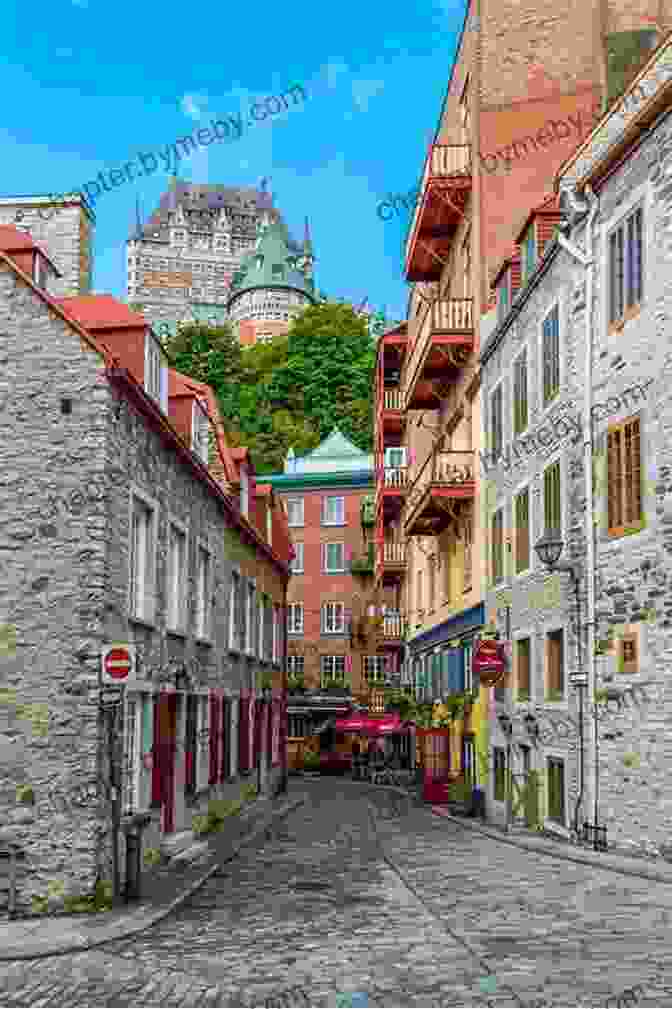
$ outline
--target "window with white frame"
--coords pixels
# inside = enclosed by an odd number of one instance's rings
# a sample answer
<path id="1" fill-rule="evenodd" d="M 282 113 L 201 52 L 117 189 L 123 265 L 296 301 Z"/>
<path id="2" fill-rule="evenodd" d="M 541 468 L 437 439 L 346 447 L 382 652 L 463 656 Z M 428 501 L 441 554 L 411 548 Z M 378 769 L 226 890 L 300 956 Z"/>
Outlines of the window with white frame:
<path id="1" fill-rule="evenodd" d="M 323 655 L 320 657 L 321 679 L 321 686 L 331 682 L 336 682 L 345 685 L 345 656 Z"/>
<path id="2" fill-rule="evenodd" d="M 376 655 L 372 656 L 363 656 L 364 670 L 364 676 L 367 683 L 380 683 L 385 681 L 387 666 L 387 657 L 383 655 Z"/>
<path id="3" fill-rule="evenodd" d="M 333 573 L 345 571 L 345 558 L 344 543 L 329 543 L 323 544 L 323 568 L 326 573 Z"/>
<path id="4" fill-rule="evenodd" d="M 239 651 L 241 647 L 241 629 L 239 621 L 240 605 L 241 578 L 238 572 L 233 570 L 230 590 L 229 613 L 229 648 Z"/>
<path id="5" fill-rule="evenodd" d="M 558 396 L 560 388 L 560 347 L 559 324 L 559 310 L 556 304 L 544 320 L 542 328 L 542 348 L 543 406 L 545 407 Z"/>
<path id="6" fill-rule="evenodd" d="M 192 409 L 192 437 L 191 448 L 199 457 L 207 466 L 209 453 L 209 423 L 207 409 L 204 405 L 194 398 Z"/>
<path id="7" fill-rule="evenodd" d="M 253 654 L 254 623 L 255 601 L 255 588 L 254 583 L 249 582 L 247 587 L 246 616 L 246 653 Z"/>
<path id="8" fill-rule="evenodd" d="M 643 248 L 643 209 L 639 207 L 627 216 L 609 235 L 608 265 L 609 273 L 609 320 L 612 325 L 622 323 L 628 314 L 641 304 L 643 292 L 643 270 L 642 266 Z"/>
<path id="9" fill-rule="evenodd" d="M 280 623 L 280 607 L 274 604 L 273 609 L 272 644 L 272 660 L 273 664 L 277 664 L 279 660 L 279 645 Z"/>
<path id="10" fill-rule="evenodd" d="M 142 699 L 141 695 L 135 694 L 128 694 L 126 700 L 124 715 L 124 757 L 122 791 L 122 809 L 124 813 L 136 812 L 139 808 L 140 748 L 140 742 Z"/>
<path id="11" fill-rule="evenodd" d="M 323 498 L 322 525 L 345 525 L 345 520 L 344 505 L 345 499 L 341 496 L 326 496 Z"/>
<path id="12" fill-rule="evenodd" d="M 345 615 L 344 604 L 341 602 L 329 602 L 322 605 L 322 633 L 344 633 L 345 629 Z"/>
<path id="13" fill-rule="evenodd" d="M 528 385 L 527 352 L 525 348 L 518 356 L 514 362 L 513 371 L 513 426 L 515 435 L 521 435 L 527 427 L 528 421 Z"/>
<path id="14" fill-rule="evenodd" d="M 304 543 L 292 543 L 295 555 L 291 562 L 291 572 L 295 574 L 298 573 L 303 573 L 304 569 Z"/>
<path id="15" fill-rule="evenodd" d="M 147 329 L 145 339 L 145 356 L 144 387 L 146 392 L 163 408 L 163 387 L 162 372 L 165 367 L 159 341 L 155 338 L 150 329 Z"/>
<path id="16" fill-rule="evenodd" d="M 287 670 L 289 675 L 298 678 L 303 677 L 305 669 L 305 657 L 303 656 L 291 655 L 287 657 Z"/>
<path id="17" fill-rule="evenodd" d="M 490 411 L 491 457 L 493 462 L 496 462 L 502 454 L 503 450 L 503 390 L 502 384 L 499 384 L 490 397 Z"/>
<path id="18" fill-rule="evenodd" d="M 286 499 L 288 522 L 289 527 L 302 527 L 304 524 L 304 500 L 302 497 Z"/>
<path id="19" fill-rule="evenodd" d="M 246 466 L 241 465 L 240 470 L 240 507 L 241 513 L 244 517 L 248 517 L 249 513 L 250 486 L 249 475 Z"/>
<path id="20" fill-rule="evenodd" d="M 265 660 L 266 656 L 265 645 L 265 622 L 266 602 L 264 597 L 260 595 L 258 602 L 258 646 L 257 651 L 259 660 Z"/>
<path id="21" fill-rule="evenodd" d="M 196 637 L 203 639 L 208 639 L 210 635 L 210 600 L 209 596 L 210 582 L 210 554 L 207 548 L 199 544 L 197 551 L 196 596 L 195 631 Z"/>
<path id="22" fill-rule="evenodd" d="M 304 608 L 302 603 L 288 603 L 288 633 L 293 634 L 303 634 L 304 628 Z"/>
<path id="23" fill-rule="evenodd" d="M 155 564 L 157 515 L 155 507 L 139 496 L 133 494 L 131 500 L 130 545 L 129 549 L 130 585 L 129 612 L 131 617 L 149 622 L 154 620 L 155 592 Z"/>
<path id="24" fill-rule="evenodd" d="M 173 522 L 169 522 L 167 606 L 167 616 L 168 628 L 172 630 L 186 631 L 187 571 L 187 537 L 185 529 Z"/>

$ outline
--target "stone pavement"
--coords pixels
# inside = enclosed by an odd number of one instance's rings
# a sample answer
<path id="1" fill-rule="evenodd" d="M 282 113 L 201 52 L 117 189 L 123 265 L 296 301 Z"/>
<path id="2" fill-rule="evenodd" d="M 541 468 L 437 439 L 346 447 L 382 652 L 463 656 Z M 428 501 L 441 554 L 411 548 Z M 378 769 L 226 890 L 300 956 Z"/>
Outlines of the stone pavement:
<path id="1" fill-rule="evenodd" d="M 331 1006 L 366 1003 L 343 993 L 364 993 L 371 1007 L 672 1005 L 672 882 L 657 882 L 597 864 L 580 864 L 554 853 L 502 842 L 502 837 L 432 813 L 427 807 L 400 804 L 399 815 L 386 818 L 385 790 L 331 778 L 290 784 L 290 794 L 308 796 L 261 845 L 242 848 L 238 856 L 212 875 L 173 913 L 142 932 L 92 949 L 45 959 L 0 963 L 0 1006 Z"/>

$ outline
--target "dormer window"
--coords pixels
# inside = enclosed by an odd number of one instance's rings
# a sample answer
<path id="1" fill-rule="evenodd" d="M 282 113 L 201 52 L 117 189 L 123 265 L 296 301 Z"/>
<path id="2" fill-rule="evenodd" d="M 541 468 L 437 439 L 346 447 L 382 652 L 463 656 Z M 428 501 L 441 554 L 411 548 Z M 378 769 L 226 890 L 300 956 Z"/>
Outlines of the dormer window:
<path id="1" fill-rule="evenodd" d="M 194 453 L 199 456 L 203 463 L 207 465 L 209 454 L 209 423 L 207 409 L 198 400 L 194 400 L 192 408 L 192 431 L 191 448 Z"/>
<path id="2" fill-rule="evenodd" d="M 521 245 L 521 259 L 522 283 L 524 284 L 528 281 L 536 266 L 537 254 L 535 230 L 535 225 L 533 221 L 529 226 L 524 235 Z"/>
<path id="3" fill-rule="evenodd" d="M 249 477 L 246 466 L 241 465 L 240 470 L 240 507 L 241 513 L 246 519 L 249 515 L 249 506 L 250 484 Z"/>
<path id="4" fill-rule="evenodd" d="M 39 252 L 35 252 L 33 263 L 33 282 L 40 288 L 47 291 L 47 283 L 50 271 L 47 261 Z"/>
<path id="5" fill-rule="evenodd" d="M 165 413 L 168 413 L 168 370 L 160 342 L 153 334 L 151 330 L 147 329 L 145 339 L 144 389 L 150 395 Z"/>

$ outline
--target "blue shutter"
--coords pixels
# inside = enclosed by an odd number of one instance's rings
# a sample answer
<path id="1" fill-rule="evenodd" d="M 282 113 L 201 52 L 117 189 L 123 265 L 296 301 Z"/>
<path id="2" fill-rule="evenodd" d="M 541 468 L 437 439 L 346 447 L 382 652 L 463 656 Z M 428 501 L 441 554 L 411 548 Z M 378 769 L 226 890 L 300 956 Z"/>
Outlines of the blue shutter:
<path id="1" fill-rule="evenodd" d="M 450 693 L 456 693 L 464 691 L 464 656 L 461 648 L 457 649 L 448 649 L 447 655 L 448 657 L 448 685 Z"/>

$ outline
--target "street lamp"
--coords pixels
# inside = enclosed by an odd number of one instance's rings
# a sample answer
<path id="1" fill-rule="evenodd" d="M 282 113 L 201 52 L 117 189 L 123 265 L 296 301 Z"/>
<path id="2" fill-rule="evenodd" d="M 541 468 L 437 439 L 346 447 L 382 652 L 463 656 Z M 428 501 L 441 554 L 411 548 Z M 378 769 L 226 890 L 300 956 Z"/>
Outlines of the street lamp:
<path id="1" fill-rule="evenodd" d="M 533 547 L 540 560 L 549 570 L 570 574 L 574 585 L 576 609 L 576 625 L 578 668 L 579 673 L 583 673 L 580 585 L 580 567 L 568 561 L 559 562 L 564 548 L 564 542 L 558 529 L 545 530 L 547 531 Z M 577 675 L 571 678 L 579 691 L 580 775 L 580 788 L 574 814 L 574 829 L 577 836 L 579 809 L 584 793 L 584 763 L 585 759 L 583 721 L 583 687 L 586 681 Z M 595 824 L 597 827 L 597 807 L 595 813 Z"/>

